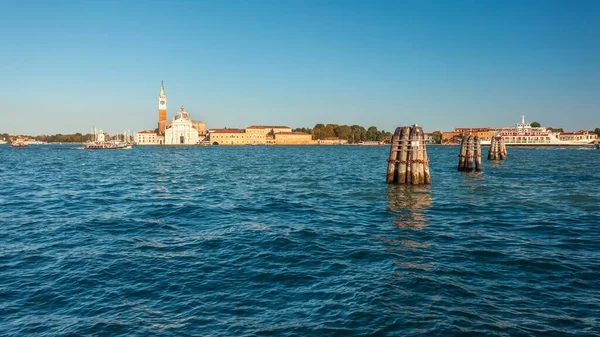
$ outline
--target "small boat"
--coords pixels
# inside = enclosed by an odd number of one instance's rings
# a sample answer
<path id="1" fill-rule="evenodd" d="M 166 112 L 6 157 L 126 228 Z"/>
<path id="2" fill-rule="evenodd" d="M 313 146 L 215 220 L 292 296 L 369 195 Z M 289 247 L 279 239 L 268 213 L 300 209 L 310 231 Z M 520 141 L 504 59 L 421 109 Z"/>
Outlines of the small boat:
<path id="1" fill-rule="evenodd" d="M 13 137 L 11 142 L 10 143 L 10 147 L 14 148 L 18 148 L 29 147 L 29 144 L 22 138 L 17 137 L 16 134 Z"/>
<path id="2" fill-rule="evenodd" d="M 22 141 L 15 141 L 10 144 L 10 147 L 15 148 L 29 147 L 29 146 L 26 142 Z"/>

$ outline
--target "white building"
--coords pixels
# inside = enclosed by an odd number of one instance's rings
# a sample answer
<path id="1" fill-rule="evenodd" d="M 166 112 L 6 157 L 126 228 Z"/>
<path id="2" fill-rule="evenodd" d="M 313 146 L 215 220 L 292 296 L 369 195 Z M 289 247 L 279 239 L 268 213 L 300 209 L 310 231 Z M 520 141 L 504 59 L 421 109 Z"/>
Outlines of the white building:
<path id="1" fill-rule="evenodd" d="M 153 131 L 149 130 L 143 130 L 145 131 L 141 131 L 136 134 L 136 145 L 157 145 L 158 143 L 158 138 L 157 134 Z"/>
<path id="2" fill-rule="evenodd" d="M 183 105 L 180 110 L 176 115 L 173 120 L 170 126 L 165 130 L 164 143 L 166 145 L 193 145 L 198 144 L 199 140 L 198 134 L 198 130 L 192 126 L 193 124 L 189 114 L 185 111 Z"/>

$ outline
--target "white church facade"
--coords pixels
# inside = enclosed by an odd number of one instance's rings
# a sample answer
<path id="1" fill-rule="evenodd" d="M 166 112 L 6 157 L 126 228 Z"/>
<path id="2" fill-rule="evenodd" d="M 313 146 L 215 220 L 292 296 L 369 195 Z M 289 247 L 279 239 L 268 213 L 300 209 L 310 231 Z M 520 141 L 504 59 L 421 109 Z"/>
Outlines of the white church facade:
<path id="1" fill-rule="evenodd" d="M 193 124 L 189 114 L 185 110 L 183 106 L 173 119 L 171 125 L 165 130 L 164 141 L 164 145 L 195 145 L 199 143 L 198 130 L 193 127 Z"/>

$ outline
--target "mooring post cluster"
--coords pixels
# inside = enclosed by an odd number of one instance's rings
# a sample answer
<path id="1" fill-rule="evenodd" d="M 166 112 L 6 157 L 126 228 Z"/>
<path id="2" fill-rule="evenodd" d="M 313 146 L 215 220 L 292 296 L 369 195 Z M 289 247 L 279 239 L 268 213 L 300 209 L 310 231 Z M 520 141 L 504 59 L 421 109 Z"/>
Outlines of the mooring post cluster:
<path id="1" fill-rule="evenodd" d="M 418 185 L 431 184 L 428 158 L 423 129 L 416 124 L 411 127 L 408 126 L 396 128 L 394 135 L 392 136 L 390 154 L 388 160 L 388 166 L 386 183 L 390 184 L 401 184 Z"/>
<path id="2" fill-rule="evenodd" d="M 492 137 L 489 151 L 488 156 L 488 160 L 503 160 L 506 158 L 507 152 L 504 139 L 503 139 L 501 135 L 497 135 Z"/>
<path id="3" fill-rule="evenodd" d="M 482 171 L 481 158 L 481 146 L 479 137 L 470 135 L 463 139 L 460 152 L 459 157 L 458 171 L 472 172 L 473 170 L 478 171 Z"/>

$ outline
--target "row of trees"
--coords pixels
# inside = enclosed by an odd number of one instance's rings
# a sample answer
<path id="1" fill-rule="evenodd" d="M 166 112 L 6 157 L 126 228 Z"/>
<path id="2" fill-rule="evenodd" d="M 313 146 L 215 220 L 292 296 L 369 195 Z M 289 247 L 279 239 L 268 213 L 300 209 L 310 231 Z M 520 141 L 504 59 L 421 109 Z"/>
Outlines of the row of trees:
<path id="1" fill-rule="evenodd" d="M 64 134 L 48 135 L 41 135 L 33 138 L 39 141 L 43 141 L 53 143 L 80 143 L 87 142 L 92 140 L 93 135 L 87 134 L 76 133 L 74 134 L 68 134 L 62 135 Z"/>
<path id="2" fill-rule="evenodd" d="M 15 138 L 21 138 L 34 139 L 38 141 L 42 141 L 52 143 L 82 143 L 90 141 L 93 139 L 93 135 L 88 133 L 88 134 L 77 133 L 73 134 L 66 134 L 44 135 L 33 136 L 25 135 L 11 135 L 7 133 L 0 134 L 0 139 L 3 139 L 7 141 L 11 141 Z M 105 133 L 105 139 L 110 140 L 111 136 Z M 119 139 L 123 139 L 123 135 L 116 135 Z"/>
<path id="3" fill-rule="evenodd" d="M 371 126 L 368 128 L 358 125 L 353 125 L 323 124 L 319 123 L 312 128 L 298 128 L 294 130 L 311 134 L 314 141 L 315 140 L 321 140 L 330 137 L 337 137 L 346 140 L 350 143 L 357 143 L 361 141 L 383 141 L 387 138 L 391 137 L 391 133 L 384 130 L 378 130 L 376 126 Z"/>
<path id="4" fill-rule="evenodd" d="M 538 122 L 535 121 L 529 124 L 533 127 L 541 127 L 541 124 Z M 551 129 L 557 132 L 564 132 L 563 128 L 558 128 L 548 127 L 546 128 Z M 599 133 L 595 131 L 595 133 L 599 134 L 600 136 L 600 133 Z"/>

